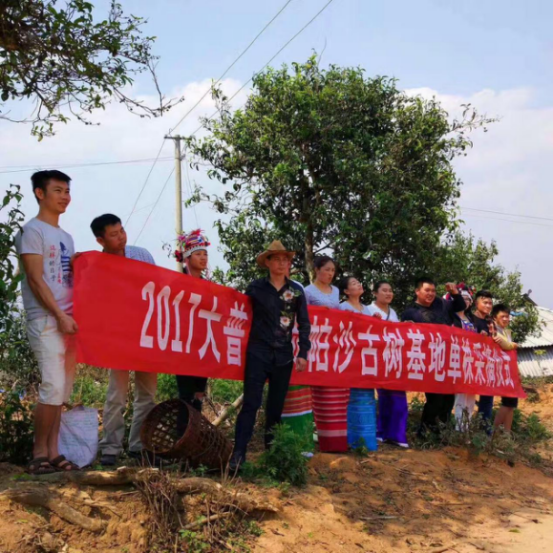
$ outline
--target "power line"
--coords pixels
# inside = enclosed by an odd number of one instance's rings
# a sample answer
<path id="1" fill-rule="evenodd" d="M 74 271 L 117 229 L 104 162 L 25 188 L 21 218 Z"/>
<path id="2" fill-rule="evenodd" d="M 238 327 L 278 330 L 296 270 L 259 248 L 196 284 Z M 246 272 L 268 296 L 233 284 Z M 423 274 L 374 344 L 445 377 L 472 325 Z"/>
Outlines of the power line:
<path id="1" fill-rule="evenodd" d="M 553 225 L 550 225 L 542 223 L 538 223 L 530 221 L 524 221 L 488 216 L 474 213 L 474 214 L 469 213 L 465 215 L 468 217 L 475 217 L 485 221 L 499 221 L 514 224 L 521 224 L 537 226 L 549 228 L 553 228 Z"/>
<path id="2" fill-rule="evenodd" d="M 284 49 L 319 17 L 334 0 L 329 0 L 297 33 L 286 42 L 284 46 L 280 48 L 277 52 L 256 74 L 257 74 L 264 70 Z M 156 207 L 164 191 L 172 172 L 171 173 L 164 185 L 154 205 L 142 227 L 138 236 L 135 240 L 135 245 L 142 233 L 149 219 Z M 253 78 L 252 76 L 229 100 L 230 102 Z M 200 126 L 193 134 L 194 134 L 203 127 Z M 210 120 L 217 112 L 209 118 Z"/>
<path id="3" fill-rule="evenodd" d="M 542 217 L 538 216 L 527 215 L 498 211 L 479 209 L 475 208 L 463 207 L 461 205 L 461 209 L 464 210 L 480 212 L 494 214 L 524 218 L 526 218 L 538 220 L 551 221 L 553 222 L 553 218 Z"/>
<path id="4" fill-rule="evenodd" d="M 140 158 L 142 159 L 124 160 L 120 160 L 108 162 L 91 162 L 87 163 L 61 164 L 54 164 L 45 166 L 38 164 L 31 166 L 23 166 L 26 168 L 15 169 L 3 171 L 0 171 L 0 174 L 4 174 L 28 172 L 33 172 L 38 170 L 49 169 L 91 167 L 108 165 L 131 164 L 153 161 L 154 158 Z M 168 161 L 174 159 L 171 157 L 158 158 L 158 161 Z"/>
<path id="5" fill-rule="evenodd" d="M 168 183 L 174 172 L 176 168 L 173 168 L 167 178 L 161 190 L 146 219 L 143 224 L 139 233 L 134 242 L 136 244 L 141 235 L 145 228 L 150 218 L 158 204 Z"/>
<path id="6" fill-rule="evenodd" d="M 248 51 L 258 39 L 288 6 L 293 0 L 288 0 L 273 17 L 240 54 L 215 82 L 213 86 L 216 86 L 227 74 L 234 66 Z M 177 128 L 204 99 L 208 96 L 212 89 L 211 86 L 192 107 L 188 111 L 178 122 L 175 126 L 169 133 L 170 135 Z"/>
<path id="7" fill-rule="evenodd" d="M 217 82 L 218 83 L 249 49 L 291 2 L 293 0 L 288 0 L 285 4 L 257 35 L 224 72 Z M 134 203 L 133 208 L 125 224 L 126 226 L 134 213 L 137 205 L 146 187 L 155 166 L 161 154 L 166 139 L 164 138 L 144 183 Z M 209 93 L 211 89 L 210 87 L 205 93 L 187 113 L 182 117 L 174 128 L 169 130 L 167 134 L 171 135 L 172 131 L 176 129 L 184 120 L 201 102 Z"/>
<path id="8" fill-rule="evenodd" d="M 314 16 L 311 20 L 304 25 L 294 36 L 290 38 L 278 52 L 258 71 L 249 79 L 245 82 L 243 86 L 234 93 L 228 100 L 229 102 L 239 94 L 253 79 L 256 75 L 260 73 L 294 40 L 308 27 L 321 15 L 334 0 L 329 0 Z M 219 110 L 216 110 L 211 116 L 207 118 L 208 121 L 212 119 L 216 116 Z M 191 136 L 195 135 L 197 132 L 203 128 L 203 124 L 193 132 Z"/>
<path id="9" fill-rule="evenodd" d="M 134 213 L 138 213 L 143 211 L 153 206 L 154 204 L 155 203 L 150 203 L 134 211 L 136 212 Z"/>
<path id="10" fill-rule="evenodd" d="M 163 147 L 165 143 L 165 139 L 162 139 L 161 145 L 149 171 L 147 176 L 143 184 L 137 197 L 136 198 L 130 213 L 124 225 L 127 226 L 131 218 L 135 211 L 137 205 L 145 189 L 147 184 L 156 164 L 160 157 Z"/>

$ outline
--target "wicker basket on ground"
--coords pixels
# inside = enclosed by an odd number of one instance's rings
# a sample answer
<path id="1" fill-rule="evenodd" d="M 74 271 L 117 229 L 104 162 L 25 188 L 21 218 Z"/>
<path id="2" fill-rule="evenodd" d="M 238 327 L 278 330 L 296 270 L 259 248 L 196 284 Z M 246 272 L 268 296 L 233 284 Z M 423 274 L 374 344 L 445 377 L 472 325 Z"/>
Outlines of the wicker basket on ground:
<path id="1" fill-rule="evenodd" d="M 141 440 L 144 448 L 163 458 L 184 460 L 192 467 L 204 466 L 210 469 L 225 469 L 232 452 L 232 444 L 217 427 L 213 426 L 207 419 L 187 403 L 178 399 L 173 399 L 159 404 L 148 414 L 141 428 Z"/>

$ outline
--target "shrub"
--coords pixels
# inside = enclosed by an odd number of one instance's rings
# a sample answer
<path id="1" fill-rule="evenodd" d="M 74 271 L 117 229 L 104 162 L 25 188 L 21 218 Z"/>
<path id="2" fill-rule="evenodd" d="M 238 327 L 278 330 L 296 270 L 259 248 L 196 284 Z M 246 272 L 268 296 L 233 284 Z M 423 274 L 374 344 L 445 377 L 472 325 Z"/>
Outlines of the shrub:
<path id="1" fill-rule="evenodd" d="M 30 391 L 37 386 L 40 379 L 40 375 L 37 362 L 28 342 L 26 331 L 26 318 L 23 311 L 14 307 L 11 313 L 11 320 L 9 325 L 5 325 L 3 331 L 0 331 L 0 375 L 2 378 L 2 382 L 5 387 L 16 387 L 20 390 Z"/>
<path id="2" fill-rule="evenodd" d="M 536 413 L 526 415 L 516 408 L 513 419 L 512 430 L 518 441 L 523 442 L 528 445 L 535 445 L 541 442 L 551 439 L 553 436 L 543 424 Z"/>
<path id="3" fill-rule="evenodd" d="M 217 379 L 210 379 L 212 397 L 211 398 L 214 403 L 222 404 L 234 402 L 242 393 L 243 387 L 243 383 L 240 381 Z M 156 401 L 161 402 L 178 397 L 178 387 L 176 381 L 175 375 L 171 374 L 158 374 L 158 380 Z"/>
<path id="4" fill-rule="evenodd" d="M 21 272 L 17 273 L 15 237 L 25 217 L 20 210 L 22 197 L 19 186 L 11 185 L 0 202 L 0 213 L 1 217 L 0 226 L 0 373 L 5 387 L 12 387 L 16 381 L 20 388 L 26 388 L 37 380 L 38 374 L 36 362 L 32 354 L 27 340 L 24 315 L 19 305 L 19 299 L 18 286 L 23 277 Z"/>
<path id="5" fill-rule="evenodd" d="M 80 365 L 78 369 L 70 401 L 74 404 L 82 404 L 87 406 L 99 408 L 102 407 L 106 400 L 107 390 L 109 378 L 109 371 L 85 365 Z"/>
<path id="6" fill-rule="evenodd" d="M 415 396 L 411 401 L 409 405 L 409 411 L 407 428 L 407 432 L 411 440 L 415 438 L 419 428 L 421 420 L 422 413 L 424 406 L 424 401 L 417 396 Z"/>
<path id="7" fill-rule="evenodd" d="M 32 406 L 27 402 L 23 401 L 18 390 L 11 390 L 0 393 L 0 462 L 10 462 L 16 464 L 25 464 L 31 456 L 33 444 Z"/>
<path id="8" fill-rule="evenodd" d="M 232 403 L 243 393 L 243 382 L 241 381 L 217 379 L 211 379 L 212 397 L 213 403 Z"/>
<path id="9" fill-rule="evenodd" d="M 158 375 L 157 384 L 157 388 L 156 401 L 159 403 L 170 399 L 178 398 L 178 389 L 175 375 L 162 373 Z"/>
<path id="10" fill-rule="evenodd" d="M 277 425 L 274 430 L 274 439 L 269 450 L 263 453 L 257 464 L 262 473 L 281 482 L 287 482 L 295 486 L 304 486 L 307 482 L 308 471 L 307 468 L 307 460 L 303 454 L 304 448 L 304 440 L 291 429 L 285 425 Z"/>

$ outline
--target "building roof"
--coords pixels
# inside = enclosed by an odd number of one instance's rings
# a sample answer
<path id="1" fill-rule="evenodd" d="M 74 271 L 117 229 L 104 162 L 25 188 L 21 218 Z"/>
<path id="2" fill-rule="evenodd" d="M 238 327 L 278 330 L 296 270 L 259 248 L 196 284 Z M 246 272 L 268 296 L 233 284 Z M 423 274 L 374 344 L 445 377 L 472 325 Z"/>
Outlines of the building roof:
<path id="1" fill-rule="evenodd" d="M 517 352 L 518 365 L 520 373 L 523 377 L 534 377 L 553 376 L 553 347 L 544 348 L 543 353 L 539 355 L 532 349 L 519 349 Z"/>
<path id="2" fill-rule="evenodd" d="M 533 336 L 527 337 L 525 341 L 520 346 L 521 349 L 532 348 L 537 348 L 553 346 L 553 310 L 538 306 L 539 319 L 543 326 L 540 332 L 537 336 Z"/>

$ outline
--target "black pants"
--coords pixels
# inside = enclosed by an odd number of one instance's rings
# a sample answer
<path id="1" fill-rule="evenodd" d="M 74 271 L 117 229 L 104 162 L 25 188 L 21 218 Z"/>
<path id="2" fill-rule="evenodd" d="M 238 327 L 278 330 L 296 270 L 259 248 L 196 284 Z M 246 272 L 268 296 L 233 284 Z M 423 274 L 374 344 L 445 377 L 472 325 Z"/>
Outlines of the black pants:
<path id="1" fill-rule="evenodd" d="M 491 421 L 493 413 L 493 409 L 494 397 L 492 396 L 488 396 L 480 395 L 478 403 L 478 412 L 482 417 L 486 421 L 491 424 Z"/>
<path id="2" fill-rule="evenodd" d="M 423 432 L 426 430 L 430 430 L 436 433 L 439 429 L 439 423 L 448 423 L 451 417 L 451 413 L 455 402 L 455 394 L 446 394 L 426 393 L 426 402 L 424 406 L 421 421 L 421 426 L 419 432 Z"/>
<path id="3" fill-rule="evenodd" d="M 204 377 L 177 375 L 176 377 L 179 399 L 187 402 L 200 412 L 202 408 L 202 402 L 194 397 L 196 393 L 205 393 L 208 379 Z"/>
<path id="4" fill-rule="evenodd" d="M 268 380 L 269 384 L 266 412 L 265 439 L 265 447 L 268 448 L 273 439 L 272 431 L 273 427 L 281 422 L 281 417 L 285 399 L 288 390 L 293 364 L 293 360 L 283 365 L 278 365 L 273 355 L 264 360 L 248 352 L 244 380 L 244 402 L 237 419 L 235 435 L 234 456 L 245 460 L 246 449 L 252 437 L 257 413 L 262 404 L 264 383 Z"/>

